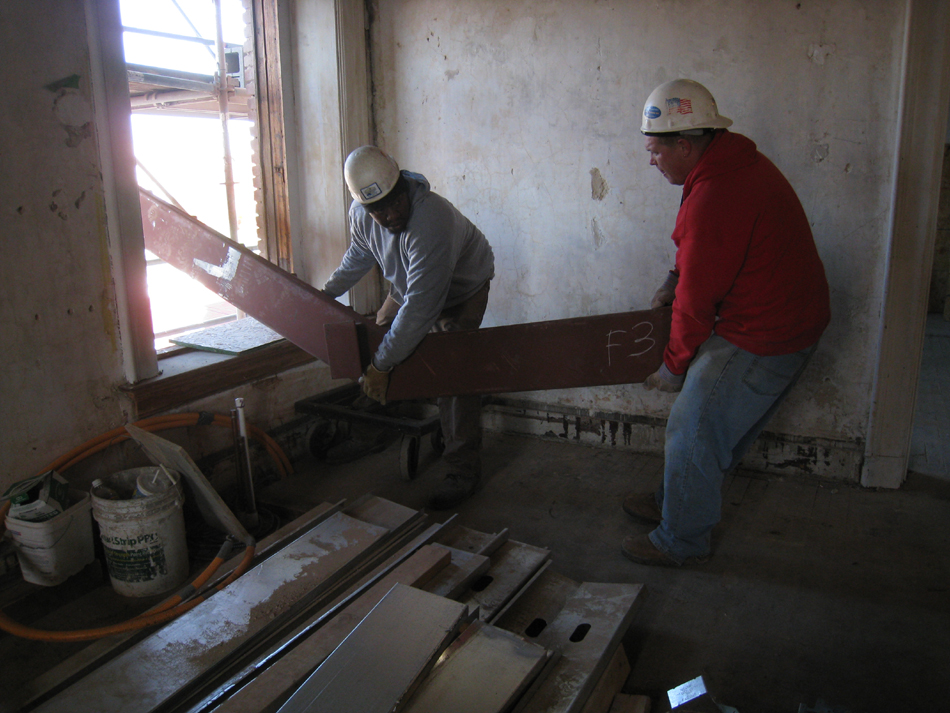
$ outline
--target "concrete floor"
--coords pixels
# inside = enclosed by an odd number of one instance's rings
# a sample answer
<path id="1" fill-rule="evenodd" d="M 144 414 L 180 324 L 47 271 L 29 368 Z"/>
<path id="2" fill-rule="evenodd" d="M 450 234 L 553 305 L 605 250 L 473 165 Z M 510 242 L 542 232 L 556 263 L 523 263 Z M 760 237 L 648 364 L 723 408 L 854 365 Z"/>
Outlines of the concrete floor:
<path id="1" fill-rule="evenodd" d="M 619 553 L 622 536 L 651 529 L 626 517 L 619 507 L 625 491 L 653 489 L 662 476 L 661 458 L 525 437 L 487 433 L 484 452 L 486 476 L 483 489 L 455 511 L 430 514 L 435 523 L 457 512 L 463 525 L 489 533 L 508 528 L 512 539 L 551 549 L 554 569 L 578 581 L 645 583 L 645 597 L 624 643 L 633 668 L 623 691 L 651 695 L 656 711 L 669 710 L 664 691 L 704 673 L 719 701 L 744 713 L 795 713 L 808 710 L 853 713 L 946 710 L 950 696 L 950 566 L 950 482 L 913 473 L 901 491 L 872 491 L 831 481 L 779 478 L 744 472 L 729 478 L 725 488 L 723 520 L 715 532 L 715 556 L 706 565 L 680 569 L 652 568 L 631 563 Z M 400 479 L 398 443 L 385 451 L 339 467 L 313 462 L 278 487 L 301 501 L 352 499 L 368 491 L 419 510 L 442 475 L 439 464 L 426 443 L 418 477 L 409 483 Z"/>
<path id="2" fill-rule="evenodd" d="M 559 441 L 486 433 L 484 488 L 456 510 L 429 515 L 437 523 L 458 512 L 461 524 L 487 533 L 508 529 L 512 539 L 550 549 L 555 570 L 578 581 L 644 583 L 646 591 L 624 644 L 633 669 L 623 691 L 652 696 L 655 712 L 668 710 L 666 690 L 704 673 L 720 702 L 747 713 L 864 713 L 949 710 L 950 694 L 950 399 L 950 323 L 934 318 L 928 322 L 909 478 L 900 491 L 874 491 L 827 480 L 771 477 L 745 471 L 729 478 L 725 488 L 723 521 L 714 533 L 714 557 L 706 565 L 680 569 L 650 568 L 631 563 L 620 555 L 619 544 L 624 535 L 651 529 L 628 518 L 619 507 L 625 491 L 653 489 L 662 476 L 662 459 L 626 451 L 586 447 Z M 400 476 L 398 444 L 349 464 L 331 467 L 314 460 L 297 464 L 297 474 L 273 487 L 297 505 L 357 498 L 369 492 L 420 510 L 441 476 L 440 463 L 425 440 L 417 479 L 406 483 Z M 114 595 L 97 562 L 59 588 L 19 589 L 4 596 L 1 607 L 16 620 L 55 630 L 119 622 L 152 603 Z M 17 686 L 82 648 L 86 644 L 42 644 L 0 635 L 0 710 L 5 712 Z"/>

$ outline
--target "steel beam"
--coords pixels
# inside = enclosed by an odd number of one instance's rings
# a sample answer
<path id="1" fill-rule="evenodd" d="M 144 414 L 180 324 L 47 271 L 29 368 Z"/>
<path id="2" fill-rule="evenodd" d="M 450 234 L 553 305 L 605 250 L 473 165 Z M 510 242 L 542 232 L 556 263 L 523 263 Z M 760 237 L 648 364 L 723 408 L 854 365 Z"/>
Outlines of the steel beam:
<path id="1" fill-rule="evenodd" d="M 324 325 L 339 322 L 364 325 L 368 333 L 382 332 L 375 324 L 291 274 L 279 268 L 240 244 L 229 239 L 148 192 L 140 191 L 146 248 L 166 262 L 187 274 L 230 303 L 255 318 L 310 354 L 329 363 Z"/>
<path id="2" fill-rule="evenodd" d="M 659 309 L 460 331 L 429 334 L 406 361 L 393 370 L 388 395 L 393 400 L 468 394 L 483 394 L 639 383 L 659 367 L 669 337 L 671 309 Z M 146 247 L 162 259 L 195 278 L 218 295 L 329 365 L 333 378 L 359 378 L 386 332 L 358 313 L 145 191 L 141 195 Z"/>

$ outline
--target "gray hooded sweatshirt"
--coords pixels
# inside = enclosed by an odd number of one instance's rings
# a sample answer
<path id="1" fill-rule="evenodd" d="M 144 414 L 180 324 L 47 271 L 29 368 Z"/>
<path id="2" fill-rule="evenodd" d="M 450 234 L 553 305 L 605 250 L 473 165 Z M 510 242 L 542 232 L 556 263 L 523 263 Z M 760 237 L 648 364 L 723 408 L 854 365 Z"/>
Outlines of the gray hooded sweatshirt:
<path id="1" fill-rule="evenodd" d="M 446 199 L 431 191 L 429 181 L 420 174 L 402 171 L 409 184 L 410 216 L 405 229 L 398 234 L 382 228 L 358 202 L 354 201 L 349 210 L 351 243 L 340 265 L 327 282 L 324 291 L 334 298 L 346 292 L 377 264 L 391 285 L 391 297 L 402 306 L 374 357 L 374 365 L 381 370 L 388 370 L 406 359 L 431 329 L 443 309 L 457 305 L 471 297 L 494 276 L 493 252 L 484 235 Z"/>

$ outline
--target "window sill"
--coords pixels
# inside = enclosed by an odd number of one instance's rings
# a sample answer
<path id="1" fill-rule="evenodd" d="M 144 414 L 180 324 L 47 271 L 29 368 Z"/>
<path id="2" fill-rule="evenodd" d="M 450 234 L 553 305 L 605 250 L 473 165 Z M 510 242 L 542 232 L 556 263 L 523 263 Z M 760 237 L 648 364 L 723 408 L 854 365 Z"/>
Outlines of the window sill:
<path id="1" fill-rule="evenodd" d="M 132 400 L 137 420 L 173 410 L 204 397 L 294 368 L 315 360 L 314 357 L 285 339 L 238 355 L 229 355 L 191 349 L 176 350 L 159 357 L 160 374 L 154 378 L 120 389 Z"/>

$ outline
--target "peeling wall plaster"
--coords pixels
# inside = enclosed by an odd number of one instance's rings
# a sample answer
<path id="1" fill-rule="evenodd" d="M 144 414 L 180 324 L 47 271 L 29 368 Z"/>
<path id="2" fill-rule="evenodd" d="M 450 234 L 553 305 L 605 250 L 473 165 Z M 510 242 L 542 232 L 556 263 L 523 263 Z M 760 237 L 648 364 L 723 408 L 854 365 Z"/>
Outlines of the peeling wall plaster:
<path id="1" fill-rule="evenodd" d="M 7 416 L 0 432 L 0 484 L 24 478 L 74 446 L 125 421 L 125 404 L 114 388 L 124 377 L 115 335 L 115 298 L 102 209 L 102 170 L 95 132 L 84 4 L 43 1 L 4 3 L 0 42 L 4 49 L 8 99 L 0 110 L 3 164 L 0 216 L 5 258 L 0 263 L 0 321 L 3 325 L 5 372 L 16 377 L 3 379 L 2 396 Z"/>
<path id="2" fill-rule="evenodd" d="M 688 4 L 529 0 L 499 4 L 474 1 L 375 0 L 371 32 L 375 116 L 379 141 L 407 168 L 421 172 L 482 229 L 494 247 L 497 268 L 485 324 L 509 324 L 643 308 L 673 262 L 674 248 L 669 238 L 681 194 L 650 169 L 639 132 L 639 113 L 647 93 L 660 82 L 685 75 L 708 85 L 737 132 L 750 136 L 790 179 L 808 212 L 832 288 L 833 322 L 799 387 L 769 425 L 772 431 L 859 443 L 866 432 L 886 250 L 899 91 L 904 4 L 884 0 L 814 3 L 707 1 Z M 666 418 L 671 399 L 630 386 L 532 394 L 548 403 Z"/>

